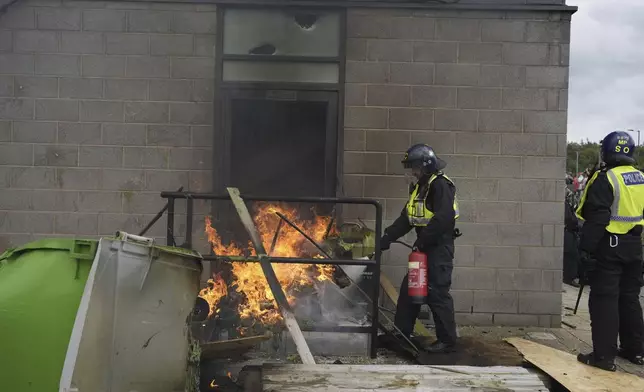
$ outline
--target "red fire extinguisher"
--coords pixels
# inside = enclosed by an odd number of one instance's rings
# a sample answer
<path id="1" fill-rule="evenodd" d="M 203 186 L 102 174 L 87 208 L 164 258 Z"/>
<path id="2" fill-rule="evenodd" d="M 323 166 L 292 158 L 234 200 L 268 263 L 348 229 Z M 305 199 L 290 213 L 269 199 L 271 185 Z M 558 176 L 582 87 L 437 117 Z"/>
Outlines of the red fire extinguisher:
<path id="1" fill-rule="evenodd" d="M 426 298 L 428 294 L 428 271 L 427 254 L 420 252 L 416 249 L 413 249 L 409 256 L 408 269 L 408 294 L 413 304 L 422 304 L 426 303 Z"/>

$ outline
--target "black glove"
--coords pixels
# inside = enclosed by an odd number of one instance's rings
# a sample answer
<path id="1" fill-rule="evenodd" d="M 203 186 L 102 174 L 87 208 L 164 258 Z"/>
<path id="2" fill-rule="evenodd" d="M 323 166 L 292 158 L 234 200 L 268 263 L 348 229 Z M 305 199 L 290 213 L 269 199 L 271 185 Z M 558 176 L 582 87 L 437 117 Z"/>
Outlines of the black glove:
<path id="1" fill-rule="evenodd" d="M 386 234 L 381 237 L 380 246 L 380 250 L 382 251 L 389 250 L 392 242 L 388 235 Z"/>
<path id="2" fill-rule="evenodd" d="M 593 255 L 586 251 L 580 249 L 580 255 L 581 267 L 579 272 L 580 278 L 580 283 L 587 286 L 590 282 L 590 277 L 595 268 L 597 262 Z"/>

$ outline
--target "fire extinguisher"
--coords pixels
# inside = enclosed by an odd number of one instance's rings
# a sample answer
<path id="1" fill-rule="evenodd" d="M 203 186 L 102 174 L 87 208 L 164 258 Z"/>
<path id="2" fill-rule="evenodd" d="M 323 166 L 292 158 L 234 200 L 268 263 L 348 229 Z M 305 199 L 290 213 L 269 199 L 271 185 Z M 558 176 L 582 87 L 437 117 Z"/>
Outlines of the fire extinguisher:
<path id="1" fill-rule="evenodd" d="M 428 269 L 427 254 L 418 251 L 415 247 L 409 255 L 408 268 L 408 294 L 413 304 L 422 304 L 426 303 L 426 298 L 428 295 Z"/>

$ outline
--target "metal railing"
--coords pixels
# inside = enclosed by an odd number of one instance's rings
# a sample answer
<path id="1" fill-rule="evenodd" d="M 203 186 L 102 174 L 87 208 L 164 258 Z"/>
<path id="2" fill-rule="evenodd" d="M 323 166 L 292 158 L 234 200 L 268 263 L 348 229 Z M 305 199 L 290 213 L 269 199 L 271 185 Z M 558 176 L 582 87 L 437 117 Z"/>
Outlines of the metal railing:
<path id="1" fill-rule="evenodd" d="M 375 359 L 377 352 L 377 339 L 379 327 L 379 306 L 381 253 L 380 248 L 383 214 L 382 207 L 378 201 L 373 199 L 357 198 L 311 197 L 258 197 L 241 195 L 244 201 L 324 204 L 371 205 L 375 207 L 375 253 L 373 259 L 361 260 L 347 260 L 326 258 L 322 259 L 316 258 L 265 257 L 272 263 L 312 264 L 317 265 L 349 265 L 374 266 L 372 282 L 373 287 L 370 291 L 370 295 L 363 292 L 371 303 L 371 326 L 337 326 L 330 329 L 334 332 L 359 333 L 370 333 L 370 356 Z M 162 192 L 161 197 L 167 200 L 167 207 L 156 216 L 146 229 L 159 220 L 165 211 L 167 211 L 167 221 L 166 236 L 168 245 L 175 245 L 174 239 L 175 213 L 175 203 L 177 199 L 186 199 L 186 224 L 185 243 L 181 246 L 192 247 L 192 238 L 194 207 L 194 200 L 202 200 L 221 201 L 230 200 L 230 196 L 226 194 L 198 193 L 174 191 L 172 192 Z M 217 255 L 206 255 L 203 260 L 219 261 L 223 260 L 228 261 L 234 260 L 235 256 Z M 251 262 L 259 262 L 259 258 L 253 257 L 243 257 L 244 261 Z M 329 327 L 320 326 L 312 330 L 321 331 L 329 329 Z"/>

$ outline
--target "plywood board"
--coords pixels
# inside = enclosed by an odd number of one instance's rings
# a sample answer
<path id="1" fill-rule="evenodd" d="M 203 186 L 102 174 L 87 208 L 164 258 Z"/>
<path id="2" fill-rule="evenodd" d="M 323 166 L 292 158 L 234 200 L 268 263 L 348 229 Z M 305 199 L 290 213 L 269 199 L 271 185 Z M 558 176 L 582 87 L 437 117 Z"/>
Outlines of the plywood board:
<path id="1" fill-rule="evenodd" d="M 338 391 L 416 391 L 423 391 L 427 392 L 448 390 L 454 392 L 479 391 L 483 390 L 491 392 L 548 392 L 547 387 L 537 374 L 520 367 L 468 367 L 396 365 L 318 365 L 314 366 L 298 365 L 265 365 L 262 370 L 263 391 L 287 392 Z"/>
<path id="2" fill-rule="evenodd" d="M 528 362 L 533 364 L 552 377 L 572 392 L 609 392 L 644 391 L 644 379 L 627 373 L 606 371 L 585 365 L 577 361 L 576 356 L 571 354 L 520 338 L 508 338 L 504 340 L 518 349 Z"/>
<path id="3" fill-rule="evenodd" d="M 397 304 L 399 296 L 396 289 L 388 278 L 381 272 L 380 277 L 380 284 L 383 289 L 385 293 L 391 300 L 395 304 Z M 424 336 L 430 336 L 429 330 L 424 326 L 420 320 L 416 320 L 414 327 L 414 331 L 417 335 Z"/>

